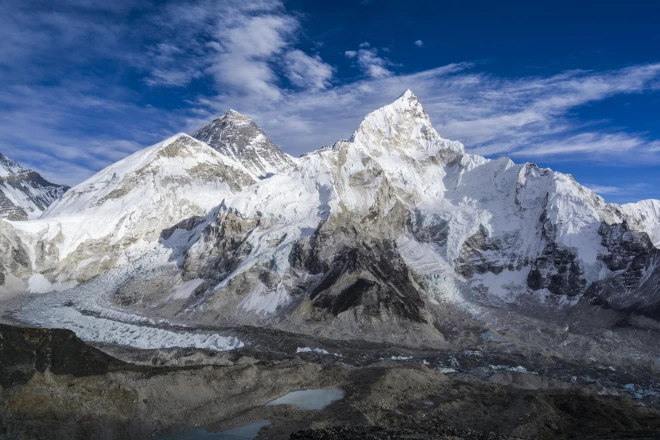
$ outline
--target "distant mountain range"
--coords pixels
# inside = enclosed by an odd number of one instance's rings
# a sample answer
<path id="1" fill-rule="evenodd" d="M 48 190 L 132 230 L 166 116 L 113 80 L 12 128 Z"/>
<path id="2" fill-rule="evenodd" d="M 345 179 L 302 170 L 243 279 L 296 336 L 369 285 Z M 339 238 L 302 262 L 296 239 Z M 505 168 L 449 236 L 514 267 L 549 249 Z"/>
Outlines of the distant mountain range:
<path id="1" fill-rule="evenodd" d="M 12 220 L 24 220 L 38 218 L 49 205 L 60 197 L 70 187 L 63 185 L 59 185 L 48 182 L 41 175 L 34 171 L 23 167 L 14 161 L 0 153 L 0 217 Z"/>
<path id="2" fill-rule="evenodd" d="M 442 303 L 505 306 L 533 301 L 563 310 L 585 301 L 660 319 L 660 200 L 649 200 L 622 206 L 608 203 L 568 175 L 529 164 L 516 164 L 506 157 L 493 160 L 467 153 L 461 143 L 440 138 L 416 96 L 407 90 L 398 100 L 366 116 L 350 139 L 294 159 L 280 150 L 252 120 L 232 110 L 191 135 L 179 134 L 119 161 L 71 189 L 46 182 L 35 173 L 9 164 L 1 184 L 14 188 L 7 176 L 25 176 L 25 182 L 41 182 L 28 205 L 4 193 L 17 209 L 3 209 L 3 216 L 13 221 L 0 221 L 0 245 L 9 251 L 0 256 L 2 290 L 44 292 L 82 286 L 91 279 L 119 305 L 195 323 L 256 325 L 337 337 L 390 338 L 393 328 L 403 328 L 421 341 L 437 337 L 436 312 Z"/>

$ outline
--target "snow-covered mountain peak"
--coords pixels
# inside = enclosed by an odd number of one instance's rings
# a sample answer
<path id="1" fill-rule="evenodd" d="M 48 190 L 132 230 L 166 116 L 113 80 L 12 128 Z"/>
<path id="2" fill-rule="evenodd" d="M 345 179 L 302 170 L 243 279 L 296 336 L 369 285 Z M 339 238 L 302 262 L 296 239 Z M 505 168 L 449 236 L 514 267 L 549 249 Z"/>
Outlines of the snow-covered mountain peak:
<path id="1" fill-rule="evenodd" d="M 25 220 L 31 218 L 37 218 L 50 204 L 61 196 L 69 188 L 64 185 L 53 184 L 45 180 L 39 173 L 23 167 L 13 160 L 0 153 L 0 217 L 12 220 Z"/>
<path id="2" fill-rule="evenodd" d="M 404 152 L 413 157 L 419 159 L 423 156 L 435 155 L 441 150 L 449 149 L 461 154 L 465 153 L 463 145 L 458 142 L 452 142 L 441 138 L 434 128 L 428 115 L 417 98 L 410 90 L 406 90 L 397 100 L 367 115 L 353 135 L 351 141 L 357 144 L 365 146 L 368 150 L 386 150 Z"/>
<path id="3" fill-rule="evenodd" d="M 210 124 L 192 133 L 193 137 L 207 144 L 220 153 L 244 165 L 256 178 L 263 179 L 275 174 L 285 174 L 295 166 L 295 159 L 285 153 L 274 144 L 257 124 L 248 117 L 234 110 L 230 109 Z"/>
<path id="4" fill-rule="evenodd" d="M 49 272 L 49 280 L 63 286 L 93 277 L 116 265 L 122 265 L 140 256 L 157 244 L 163 231 L 176 225 L 183 220 L 206 215 L 222 203 L 225 198 L 242 191 L 257 181 L 249 171 L 239 163 L 221 154 L 206 144 L 186 134 L 180 133 L 150 147 L 145 148 L 107 167 L 67 192 L 47 209 L 39 220 L 13 223 L 13 229 L 35 250 L 34 261 L 39 261 L 40 270 Z"/>
<path id="5" fill-rule="evenodd" d="M 0 177 L 8 177 L 6 176 L 27 172 L 27 170 L 21 166 L 16 162 L 0 153 Z"/>
<path id="6" fill-rule="evenodd" d="M 177 192 L 183 187 L 194 187 L 198 184 L 216 186 L 222 181 L 235 191 L 256 181 L 248 170 L 239 163 L 219 153 L 204 143 L 184 133 L 179 133 L 157 144 L 139 151 L 108 167 L 73 188 L 61 199 L 56 202 L 43 214 L 43 218 L 69 216 L 80 212 L 101 210 L 109 216 L 116 216 L 125 209 L 131 209 L 135 206 L 144 205 L 147 194 L 154 189 L 159 194 L 174 185 L 178 187 Z M 217 197 L 216 204 L 221 201 L 221 196 Z M 130 194 L 130 204 L 127 198 Z"/>
<path id="7" fill-rule="evenodd" d="M 229 109 L 218 118 L 214 120 L 212 124 L 228 124 L 239 125 L 254 124 L 251 118 L 233 109 Z"/>

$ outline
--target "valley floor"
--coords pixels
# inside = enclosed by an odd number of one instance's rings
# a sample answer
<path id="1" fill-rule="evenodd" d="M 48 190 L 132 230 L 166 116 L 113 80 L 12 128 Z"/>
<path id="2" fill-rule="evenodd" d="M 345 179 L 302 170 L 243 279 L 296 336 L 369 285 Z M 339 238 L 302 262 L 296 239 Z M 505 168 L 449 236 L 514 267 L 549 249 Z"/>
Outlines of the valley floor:
<path id="1" fill-rule="evenodd" d="M 246 327 L 190 329 L 174 323 L 130 320 L 141 331 L 172 332 L 189 341 L 207 341 L 193 336 L 201 334 L 231 337 L 241 342 L 227 350 L 205 347 L 140 347 L 117 344 L 102 338 L 87 345 L 65 330 L 21 329 L 16 326 L 35 326 L 24 321 L 31 306 L 49 304 L 37 316 L 62 317 L 54 300 L 59 297 L 52 295 L 16 296 L 0 302 L 0 314 L 7 325 L 0 325 L 0 438 L 162 438 L 184 432 L 217 432 L 257 422 L 268 421 L 259 431 L 258 439 L 392 438 L 423 439 L 440 438 L 467 439 L 523 437 L 531 438 L 660 439 L 660 405 L 654 371 L 643 362 L 612 366 L 604 360 L 585 361 L 519 349 L 502 340 L 498 332 L 478 330 L 479 341 L 454 349 L 433 350 L 361 341 L 336 341 L 280 331 Z M 320 410 L 303 410 L 291 405 L 263 406 L 267 403 L 296 389 L 340 388 L 345 396 Z M 102 316 L 87 312 L 89 326 L 106 319 L 119 326 L 127 324 L 125 315 Z"/>

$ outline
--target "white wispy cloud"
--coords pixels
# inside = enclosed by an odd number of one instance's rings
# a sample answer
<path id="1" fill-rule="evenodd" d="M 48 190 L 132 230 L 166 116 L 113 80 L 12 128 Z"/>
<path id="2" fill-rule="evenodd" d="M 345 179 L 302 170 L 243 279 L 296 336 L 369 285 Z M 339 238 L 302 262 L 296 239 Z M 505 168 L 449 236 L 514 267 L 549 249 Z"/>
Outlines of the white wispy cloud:
<path id="1" fill-rule="evenodd" d="M 421 40 L 417 40 L 413 43 L 418 47 L 423 47 L 423 41 Z"/>
<path id="2" fill-rule="evenodd" d="M 317 52 L 302 50 L 298 44 L 302 31 L 300 17 L 287 11 L 281 0 L 239 1 L 194 0 L 186 3 L 171 2 L 155 9 L 143 1 L 62 0 L 48 13 L 36 11 L 30 1 L 0 0 L 4 13 L 0 20 L 0 118 L 0 151 L 56 181 L 73 184 L 143 146 L 154 143 L 178 131 L 193 131 L 231 107 L 249 115 L 286 151 L 297 155 L 349 136 L 366 114 L 394 100 L 408 87 L 418 95 L 441 136 L 462 141 L 470 152 L 487 155 L 510 155 L 519 160 L 557 157 L 612 163 L 660 163 L 660 142 L 647 134 L 613 129 L 608 121 L 578 120 L 573 110 L 619 95 L 646 93 L 660 89 L 660 64 L 639 65 L 604 71 L 567 71 L 555 75 L 502 78 L 489 73 L 485 64 L 457 63 L 411 74 L 396 74 L 396 47 L 383 58 L 383 51 L 366 42 L 344 53 L 362 73 L 359 79 L 347 80 Z M 126 71 L 150 87 L 180 93 L 181 102 L 171 97 L 171 108 L 140 104 L 141 95 L 118 80 Z M 158 11 L 145 17 L 140 33 L 122 20 L 128 13 L 144 10 Z M 187 87 L 200 79 L 212 85 L 212 91 L 202 96 L 187 92 Z M 94 66 L 110 62 L 118 71 L 97 73 Z M 82 16 L 89 10 L 103 13 Z M 56 73 L 54 77 L 43 77 L 44 72 Z M 42 69 L 33 69 L 37 59 Z M 65 70 L 74 65 L 75 73 Z"/>
<path id="3" fill-rule="evenodd" d="M 203 73 L 213 77 L 218 89 L 229 95 L 258 95 L 267 100 L 279 100 L 282 96 L 279 82 L 281 72 L 296 86 L 305 89 L 322 89 L 330 85 L 335 69 L 323 61 L 320 56 L 306 53 L 294 47 L 301 25 L 296 17 L 287 13 L 281 0 L 262 0 L 251 2 L 232 0 L 217 2 L 209 0 L 198 0 L 184 4 L 173 4 L 163 12 L 159 19 L 160 25 L 176 31 L 165 45 L 160 44 L 153 58 L 155 65 L 147 81 L 152 86 L 184 86 Z M 181 28 L 185 29 L 183 37 L 177 34 Z"/>
<path id="4" fill-rule="evenodd" d="M 585 153 L 605 154 L 614 153 L 624 153 L 629 150 L 642 149 L 648 144 L 648 141 L 633 134 L 623 133 L 607 133 L 587 132 L 561 139 L 540 142 L 532 146 L 516 150 L 516 154 L 520 155 L 535 156 L 568 155 L 566 154 Z"/>
<path id="5" fill-rule="evenodd" d="M 585 186 L 606 199 L 608 201 L 618 203 L 626 203 L 632 201 L 636 201 L 651 197 L 657 198 L 657 192 L 653 190 L 656 188 L 655 185 L 645 182 L 635 182 L 631 183 L 627 182 L 623 182 L 619 185 L 601 184 L 585 184 Z"/>
<path id="6" fill-rule="evenodd" d="M 587 187 L 596 193 L 600 195 L 608 195 L 619 194 L 623 192 L 622 188 L 615 186 L 599 185 L 595 185 L 587 184 L 586 187 Z"/>
<path id="7" fill-rule="evenodd" d="M 306 89 L 324 89 L 328 87 L 333 76 L 334 68 L 327 64 L 318 56 L 310 56 L 300 50 L 294 50 L 287 53 L 284 58 L 285 67 L 287 76 L 293 84 Z"/>
<path id="8" fill-rule="evenodd" d="M 601 121 L 577 121 L 570 116 L 573 109 L 614 96 L 656 90 L 660 76 L 660 65 L 643 65 L 602 72 L 570 71 L 547 77 L 533 77 L 510 79 L 496 77 L 478 71 L 481 65 L 459 63 L 408 75 L 388 75 L 371 77 L 325 90 L 310 92 L 284 92 L 282 100 L 272 106 L 246 96 L 229 101 L 222 97 L 203 100 L 210 113 L 208 117 L 231 105 L 252 116 L 278 143 L 293 154 L 300 154 L 349 136 L 367 113 L 394 100 L 408 87 L 419 96 L 441 136 L 462 141 L 470 152 L 488 155 L 511 155 L 519 159 L 564 156 L 593 162 L 608 160 L 618 163 L 660 163 L 657 141 L 649 140 L 644 133 L 613 132 Z M 188 121 L 190 128 L 201 124 L 203 120 L 192 118 Z"/>
<path id="9" fill-rule="evenodd" d="M 367 76 L 371 78 L 383 78 L 394 74 L 387 68 L 393 64 L 388 60 L 379 56 L 377 48 L 370 48 L 370 42 L 364 42 L 359 45 L 360 49 L 356 51 L 352 50 L 345 51 L 344 55 L 350 59 L 356 59 L 357 65 L 363 72 Z"/>

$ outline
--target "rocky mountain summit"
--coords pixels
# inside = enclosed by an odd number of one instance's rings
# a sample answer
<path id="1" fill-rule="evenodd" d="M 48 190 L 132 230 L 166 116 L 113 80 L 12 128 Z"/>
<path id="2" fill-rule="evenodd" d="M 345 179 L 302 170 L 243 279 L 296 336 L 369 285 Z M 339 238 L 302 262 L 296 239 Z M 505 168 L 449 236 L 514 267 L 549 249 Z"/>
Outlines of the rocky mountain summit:
<path id="1" fill-rule="evenodd" d="M 194 132 L 191 136 L 207 144 L 220 153 L 242 164 L 259 179 L 270 177 L 271 175 L 285 173 L 295 166 L 295 159 L 280 150 L 257 125 L 249 118 L 234 110 L 229 110 L 210 124 Z"/>
<path id="2" fill-rule="evenodd" d="M 0 217 L 12 220 L 37 219 L 49 205 L 62 196 L 70 188 L 65 185 L 53 184 L 44 179 L 39 173 L 21 166 L 16 162 L 0 153 Z"/>

